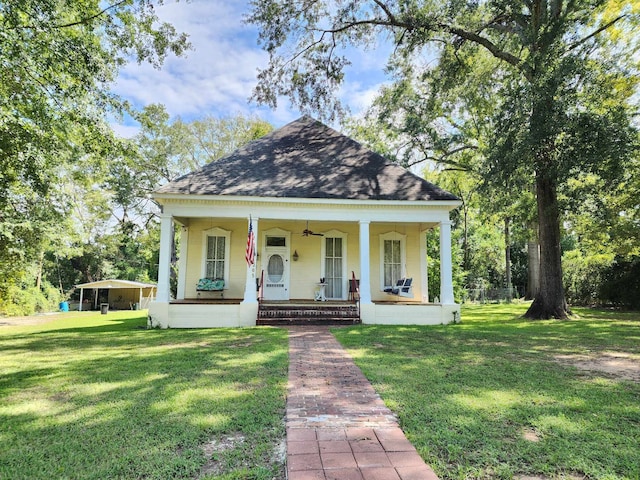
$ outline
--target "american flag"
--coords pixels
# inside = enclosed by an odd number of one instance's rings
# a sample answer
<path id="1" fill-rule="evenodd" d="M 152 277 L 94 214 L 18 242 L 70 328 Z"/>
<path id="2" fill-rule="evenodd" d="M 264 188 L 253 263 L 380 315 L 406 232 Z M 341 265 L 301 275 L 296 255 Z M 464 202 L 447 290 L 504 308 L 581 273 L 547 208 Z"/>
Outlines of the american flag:
<path id="1" fill-rule="evenodd" d="M 248 266 L 254 265 L 255 251 L 255 241 L 251 217 L 250 218 L 248 236 L 246 248 L 245 258 Z"/>

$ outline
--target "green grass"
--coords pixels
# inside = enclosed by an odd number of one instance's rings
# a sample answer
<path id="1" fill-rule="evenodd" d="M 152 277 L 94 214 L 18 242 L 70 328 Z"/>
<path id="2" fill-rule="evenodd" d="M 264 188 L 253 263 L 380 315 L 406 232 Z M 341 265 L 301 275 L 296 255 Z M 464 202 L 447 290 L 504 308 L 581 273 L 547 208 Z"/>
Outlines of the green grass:
<path id="1" fill-rule="evenodd" d="M 0 479 L 96 479 L 119 478 L 171 479 L 182 478 L 232 479 L 270 479 L 283 477 L 283 462 L 274 451 L 284 438 L 283 420 L 287 377 L 287 332 L 276 329 L 147 330 L 145 312 L 111 312 L 107 315 L 84 313 L 61 315 L 52 322 L 35 327 L 0 327 Z"/>
<path id="2" fill-rule="evenodd" d="M 583 371 L 554 359 L 560 355 L 595 355 L 605 352 L 623 352 L 639 358 L 640 350 L 640 318 L 638 314 L 576 309 L 579 318 L 568 321 L 526 321 L 520 318 L 527 306 L 513 304 L 464 307 L 461 325 L 425 327 L 362 326 L 335 330 L 334 334 L 348 349 L 388 406 L 398 414 L 402 427 L 419 452 L 442 479 L 510 478 L 527 475 L 547 478 L 640 479 L 640 383 L 621 380 L 610 375 Z"/>

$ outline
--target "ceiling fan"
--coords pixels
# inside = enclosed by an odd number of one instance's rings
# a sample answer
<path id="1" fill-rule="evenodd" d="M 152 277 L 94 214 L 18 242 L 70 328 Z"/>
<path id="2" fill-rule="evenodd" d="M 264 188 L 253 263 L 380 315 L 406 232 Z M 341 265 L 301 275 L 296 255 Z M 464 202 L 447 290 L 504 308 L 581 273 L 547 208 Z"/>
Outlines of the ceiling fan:
<path id="1" fill-rule="evenodd" d="M 306 236 L 305 237 L 310 235 L 317 236 L 324 236 L 324 234 L 320 233 L 314 233 L 313 231 L 309 230 L 308 226 L 309 222 L 307 220 L 307 228 L 302 232 L 302 236 Z"/>

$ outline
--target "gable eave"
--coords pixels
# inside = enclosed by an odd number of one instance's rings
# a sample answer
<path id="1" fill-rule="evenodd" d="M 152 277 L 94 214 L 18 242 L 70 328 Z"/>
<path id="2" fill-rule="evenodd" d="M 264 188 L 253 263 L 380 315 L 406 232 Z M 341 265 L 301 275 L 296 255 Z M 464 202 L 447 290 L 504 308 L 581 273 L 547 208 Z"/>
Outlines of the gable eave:
<path id="1" fill-rule="evenodd" d="M 199 194 L 156 193 L 152 197 L 160 206 L 172 204 L 189 204 L 200 205 L 204 203 L 216 204 L 220 206 L 225 205 L 249 204 L 254 205 L 275 205 L 306 206 L 321 205 L 325 206 L 382 207 L 396 208 L 404 206 L 431 208 L 437 208 L 449 211 L 453 210 L 463 203 L 459 200 L 393 200 L 316 198 L 288 197 L 271 197 L 215 195 Z"/>

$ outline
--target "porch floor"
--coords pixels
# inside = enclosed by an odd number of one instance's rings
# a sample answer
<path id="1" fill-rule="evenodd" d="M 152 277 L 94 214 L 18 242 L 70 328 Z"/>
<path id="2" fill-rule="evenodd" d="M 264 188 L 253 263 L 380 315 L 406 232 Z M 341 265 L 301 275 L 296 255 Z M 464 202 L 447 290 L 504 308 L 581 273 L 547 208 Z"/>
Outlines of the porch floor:
<path id="1" fill-rule="evenodd" d="M 318 306 L 327 305 L 351 305 L 355 302 L 346 300 L 337 300 L 317 301 L 310 299 L 292 299 L 290 300 L 264 300 L 260 301 L 261 304 L 272 305 L 287 305 L 291 306 L 302 305 L 314 305 Z M 240 298 L 188 298 L 186 299 L 171 300 L 169 304 L 201 304 L 205 305 L 210 304 L 240 304 L 244 300 Z M 372 301 L 373 304 L 386 305 L 440 305 L 433 303 L 425 304 L 420 302 L 403 300 L 399 301 L 387 300 L 381 301 Z"/>
<path id="2" fill-rule="evenodd" d="M 239 304 L 244 300 L 239 298 L 238 299 L 226 298 L 189 298 L 185 299 L 170 300 L 170 304 L 184 305 L 197 304 L 207 305 L 210 304 Z"/>

